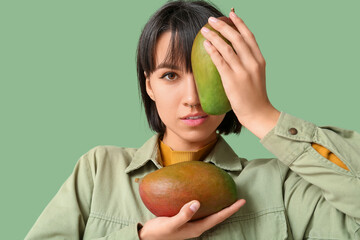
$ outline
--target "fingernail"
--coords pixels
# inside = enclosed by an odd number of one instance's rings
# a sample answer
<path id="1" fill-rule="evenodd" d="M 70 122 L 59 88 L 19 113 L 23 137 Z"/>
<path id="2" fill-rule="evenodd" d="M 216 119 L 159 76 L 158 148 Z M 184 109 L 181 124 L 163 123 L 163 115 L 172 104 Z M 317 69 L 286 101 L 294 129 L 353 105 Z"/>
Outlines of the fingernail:
<path id="1" fill-rule="evenodd" d="M 235 14 L 236 13 L 231 11 L 230 14 L 231 17 L 237 17 L 237 15 Z"/>
<path id="2" fill-rule="evenodd" d="M 209 21 L 214 23 L 218 22 L 218 19 L 214 18 L 215 17 L 211 17 L 210 16 Z"/>
<path id="3" fill-rule="evenodd" d="M 200 205 L 199 202 L 195 202 L 190 205 L 190 209 L 194 212 L 196 212 L 199 208 Z"/>
<path id="4" fill-rule="evenodd" d="M 210 47 L 211 45 L 211 43 L 207 40 L 204 41 L 204 46 L 206 47 Z"/>
<path id="5" fill-rule="evenodd" d="M 204 27 L 200 30 L 204 33 L 208 33 L 210 30 L 208 28 Z"/>

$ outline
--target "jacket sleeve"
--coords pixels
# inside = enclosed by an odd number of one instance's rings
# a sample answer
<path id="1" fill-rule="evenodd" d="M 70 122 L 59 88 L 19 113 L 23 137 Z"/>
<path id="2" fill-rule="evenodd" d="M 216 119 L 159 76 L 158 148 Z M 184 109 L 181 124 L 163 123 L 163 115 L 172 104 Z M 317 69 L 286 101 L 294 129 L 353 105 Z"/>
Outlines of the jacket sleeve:
<path id="1" fill-rule="evenodd" d="M 93 176 L 90 169 L 90 165 L 88 159 L 88 154 L 84 154 L 79 160 L 76 165 L 72 174 L 65 182 L 54 197 L 46 207 L 37 220 L 25 238 L 26 240 L 37 239 L 35 240 L 48 239 L 82 239 L 90 211 L 92 195 L 94 185 Z M 133 224 L 119 230 L 109 235 L 98 239 L 138 239 L 137 224 Z"/>
<path id="2" fill-rule="evenodd" d="M 356 132 L 335 127 L 319 127 L 312 123 L 303 120 L 282 112 L 276 125 L 260 142 L 284 164 L 290 168 L 291 172 L 287 174 L 284 178 L 291 176 L 292 180 L 291 186 L 287 186 L 287 191 L 292 192 L 287 194 L 287 198 L 294 198 L 294 195 L 301 194 L 304 201 L 305 192 L 309 193 L 313 191 L 321 191 L 321 195 L 328 204 L 335 208 L 346 216 L 342 222 L 352 222 L 354 231 L 356 231 L 360 234 L 360 162 L 360 134 Z M 337 156 L 346 166 L 348 170 L 337 165 L 321 155 L 312 146 L 313 142 L 326 148 Z M 309 205 L 313 200 L 314 210 L 311 217 L 313 220 L 316 213 L 316 207 L 319 212 L 323 205 L 320 198 L 316 201 L 313 199 L 308 199 Z M 294 190 L 299 185 L 299 178 L 310 184 L 301 190 Z M 303 214 L 298 210 L 298 219 Z M 316 188 L 311 188 L 311 186 L 316 186 Z M 328 214 L 328 218 L 332 217 Z"/>

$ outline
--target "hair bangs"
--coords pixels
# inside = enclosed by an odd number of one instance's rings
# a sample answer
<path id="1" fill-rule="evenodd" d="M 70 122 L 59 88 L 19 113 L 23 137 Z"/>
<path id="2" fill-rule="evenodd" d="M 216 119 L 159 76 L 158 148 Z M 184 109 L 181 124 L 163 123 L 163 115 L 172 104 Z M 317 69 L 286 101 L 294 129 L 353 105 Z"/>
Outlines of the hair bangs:
<path id="1" fill-rule="evenodd" d="M 192 72 L 191 61 L 191 57 L 192 45 L 195 38 L 201 27 L 205 24 L 194 16 L 189 14 L 178 12 L 180 16 L 174 15 L 170 21 L 170 28 L 171 36 L 166 58 L 165 57 L 165 62 L 179 67 L 187 72 Z"/>

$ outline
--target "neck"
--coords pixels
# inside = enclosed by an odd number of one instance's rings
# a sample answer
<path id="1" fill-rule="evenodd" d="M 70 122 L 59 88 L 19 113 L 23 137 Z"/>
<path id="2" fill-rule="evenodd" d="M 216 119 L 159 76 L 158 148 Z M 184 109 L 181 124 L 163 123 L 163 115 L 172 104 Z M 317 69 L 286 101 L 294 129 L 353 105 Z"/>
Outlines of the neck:
<path id="1" fill-rule="evenodd" d="M 217 136 L 216 132 L 214 132 L 206 138 L 202 139 L 191 140 L 185 139 L 173 133 L 169 133 L 167 130 L 164 134 L 162 141 L 173 150 L 176 151 L 188 151 L 186 152 L 192 151 L 196 151 L 202 148 L 207 145 L 211 142 L 216 140 Z"/>

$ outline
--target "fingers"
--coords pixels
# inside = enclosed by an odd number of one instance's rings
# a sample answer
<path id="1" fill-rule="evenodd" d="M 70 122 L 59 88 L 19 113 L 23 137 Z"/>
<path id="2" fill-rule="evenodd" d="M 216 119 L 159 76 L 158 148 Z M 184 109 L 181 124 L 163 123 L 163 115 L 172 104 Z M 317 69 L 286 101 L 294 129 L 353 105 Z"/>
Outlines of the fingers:
<path id="1" fill-rule="evenodd" d="M 214 214 L 200 220 L 190 222 L 190 220 L 200 207 L 199 201 L 194 200 L 184 205 L 181 209 L 178 214 L 173 217 L 158 217 L 150 220 L 146 222 L 144 226 L 140 232 L 141 239 L 185 239 L 194 238 L 200 236 L 204 232 L 219 223 L 223 221 L 236 212 L 245 204 L 245 200 L 241 199 L 236 202 L 232 205 Z"/>
<path id="2" fill-rule="evenodd" d="M 204 41 L 204 46 L 212 61 L 220 73 L 227 73 L 231 71 L 232 70 L 229 65 L 228 63 L 218 51 L 216 47 L 215 47 L 207 40 Z M 241 66 L 239 63 L 238 68 L 241 68 Z"/>
<path id="3" fill-rule="evenodd" d="M 195 200 L 184 205 L 181 209 L 178 214 L 171 218 L 170 217 L 171 221 L 170 225 L 173 229 L 177 229 L 179 228 L 190 220 L 197 211 L 199 209 L 200 205 L 199 201 Z"/>
<path id="4" fill-rule="evenodd" d="M 234 66 L 241 64 L 239 58 L 232 47 L 228 44 L 225 41 L 225 40 L 218 36 L 218 34 L 213 31 L 210 31 L 208 28 L 204 27 L 201 30 L 202 34 L 215 46 L 215 48 L 211 50 L 217 50 L 227 63 L 238 63 L 233 65 Z M 211 45 L 208 44 L 206 47 Z M 205 44 L 209 43 L 208 41 L 207 43 L 203 43 Z M 235 70 L 237 69 L 232 69 Z"/>
<path id="5" fill-rule="evenodd" d="M 245 24 L 243 20 L 234 13 L 236 12 L 230 12 L 229 16 L 231 20 L 239 31 L 245 42 L 247 43 L 251 50 L 253 54 L 259 63 L 265 63 L 264 57 L 263 56 L 258 45 L 254 35 L 248 28 Z"/>
<path id="6" fill-rule="evenodd" d="M 213 28 L 222 34 L 225 38 L 231 42 L 236 52 L 238 57 L 244 62 L 248 61 L 248 59 L 253 58 L 252 52 L 251 51 L 248 45 L 244 40 L 241 34 L 235 29 L 223 21 L 212 17 L 210 17 L 208 22 Z M 215 36 L 209 36 L 212 37 L 210 40 L 215 46 L 215 47 L 219 47 L 220 46 L 217 42 Z"/>
<path id="7" fill-rule="evenodd" d="M 247 65 L 253 66 L 256 63 L 266 63 L 263 57 L 253 34 L 247 27 L 241 18 L 237 17 L 235 13 L 231 12 L 230 15 L 230 19 L 234 24 L 238 31 L 223 21 L 213 18 L 214 17 L 209 18 L 209 23 L 212 27 L 223 35 L 226 39 L 230 41 L 233 47 L 237 54 L 237 57 L 241 59 L 242 64 L 248 69 Z M 216 34 L 204 33 L 203 34 L 219 51 L 222 56 L 226 58 L 227 51 L 223 51 L 224 47 L 221 45 L 225 45 L 218 39 L 222 39 Z M 225 59 L 230 63 L 232 62 Z"/>
<path id="8" fill-rule="evenodd" d="M 230 206 L 218 212 L 198 221 L 194 222 L 194 224 L 198 225 L 198 227 L 203 229 L 200 231 L 205 231 L 222 222 L 239 210 L 246 202 L 244 199 L 240 199 Z"/>

